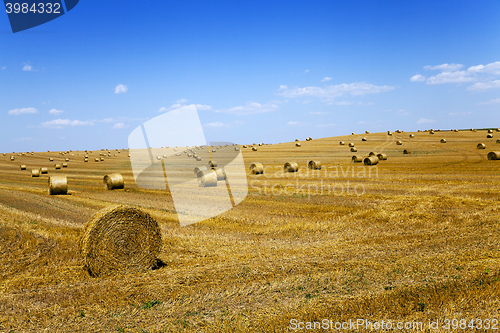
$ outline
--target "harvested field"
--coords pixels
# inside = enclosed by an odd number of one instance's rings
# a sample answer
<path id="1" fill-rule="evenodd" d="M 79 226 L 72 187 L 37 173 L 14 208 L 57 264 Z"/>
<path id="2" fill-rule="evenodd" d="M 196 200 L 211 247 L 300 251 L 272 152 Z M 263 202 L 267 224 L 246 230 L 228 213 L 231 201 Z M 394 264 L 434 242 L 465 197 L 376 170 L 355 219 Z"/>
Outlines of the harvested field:
<path id="1" fill-rule="evenodd" d="M 434 136 L 421 132 L 369 133 L 369 141 L 361 141 L 362 135 L 311 139 L 297 150 L 294 142 L 261 146 L 258 151 L 242 149 L 250 192 L 243 202 L 219 216 L 180 228 L 170 191 L 140 189 L 135 184 L 127 152 L 97 163 L 86 163 L 80 158 L 71 159 L 70 168 L 55 170 L 50 158 L 59 163 L 65 160 L 57 153 L 41 152 L 16 157 L 16 163 L 10 162 L 10 156 L 0 156 L 0 276 L 0 332 L 289 332 L 291 318 L 305 322 L 328 318 L 335 321 L 363 318 L 374 320 L 417 321 L 498 317 L 500 284 L 500 177 L 498 160 L 488 160 L 488 150 L 477 149 L 477 144 L 487 136 L 485 130 L 455 132 L 442 130 L 438 135 L 448 141 L 444 145 Z M 121 203 L 146 212 L 158 223 L 163 241 L 158 258 L 162 263 L 153 269 L 92 277 L 85 268 L 79 245 L 87 221 L 100 210 Z M 372 151 L 388 159 L 371 166 L 352 162 L 352 154 L 347 146 L 338 145 L 340 141 L 348 142 L 356 140 L 357 153 L 364 158 Z M 61 172 L 68 178 L 68 195 L 50 196 L 47 190 L 48 177 Z M 121 173 L 125 186 L 123 190 L 109 192 L 103 185 L 104 174 Z M 259 161 L 265 169 L 264 174 L 252 174 L 251 162 Z M 413 133 L 412 141 L 403 141 L 412 154 L 405 155 L 395 141 L 407 139 Z M 297 162 L 298 172 L 282 172 L 286 161 Z M 32 178 L 30 169 L 48 168 L 48 173 Z M 309 161 L 321 161 L 321 170 L 308 168 Z M 100 159 L 98 150 L 87 154 L 89 159 Z"/>

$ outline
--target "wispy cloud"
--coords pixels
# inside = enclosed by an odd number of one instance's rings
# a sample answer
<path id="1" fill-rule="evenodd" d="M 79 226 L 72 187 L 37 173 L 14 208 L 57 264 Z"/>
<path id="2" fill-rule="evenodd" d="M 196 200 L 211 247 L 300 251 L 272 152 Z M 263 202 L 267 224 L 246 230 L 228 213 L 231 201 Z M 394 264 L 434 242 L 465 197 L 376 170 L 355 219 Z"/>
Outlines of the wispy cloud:
<path id="1" fill-rule="evenodd" d="M 34 71 L 33 67 L 29 64 L 25 64 L 22 69 L 24 71 Z"/>
<path id="2" fill-rule="evenodd" d="M 224 123 L 219 121 L 217 122 L 213 122 L 201 125 L 204 127 L 209 128 L 228 128 L 237 126 L 243 124 L 243 121 L 237 121 L 239 120 L 228 123 Z"/>
<path id="3" fill-rule="evenodd" d="M 63 110 L 51 109 L 49 112 L 49 114 L 57 115 L 62 113 L 64 112 Z"/>
<path id="4" fill-rule="evenodd" d="M 0 70 L 4 70 L 8 67 L 4 66 L 0 68 L 2 69 Z"/>
<path id="5" fill-rule="evenodd" d="M 325 115 L 330 113 L 327 112 L 311 111 L 310 111 L 309 114 L 314 115 Z"/>
<path id="6" fill-rule="evenodd" d="M 126 128 L 129 126 L 124 124 L 124 123 L 117 123 L 111 128 L 114 129 L 121 129 Z"/>
<path id="7" fill-rule="evenodd" d="M 326 82 L 332 80 L 332 77 L 326 77 L 322 79 L 321 82 Z"/>
<path id="8" fill-rule="evenodd" d="M 287 125 L 294 126 L 300 124 L 298 121 L 289 121 L 287 124 Z"/>
<path id="9" fill-rule="evenodd" d="M 115 88 L 114 92 L 115 94 L 119 94 L 126 93 L 128 91 L 128 87 L 126 85 L 122 84 L 118 84 Z"/>
<path id="10" fill-rule="evenodd" d="M 471 86 L 467 88 L 467 90 L 472 91 L 476 91 L 487 90 L 496 88 L 500 88 L 500 80 L 493 80 L 495 81 L 480 82 L 476 83 Z"/>
<path id="11" fill-rule="evenodd" d="M 50 128 L 60 128 L 68 126 L 90 126 L 94 125 L 94 123 L 90 121 L 71 120 L 67 119 L 56 119 L 54 120 L 41 123 L 42 128 L 43 127 Z"/>
<path id="12" fill-rule="evenodd" d="M 11 115 L 31 114 L 35 114 L 38 113 L 38 110 L 34 108 L 30 107 L 31 108 L 21 108 L 15 109 L 8 111 L 8 114 Z"/>
<path id="13" fill-rule="evenodd" d="M 426 83 L 430 85 L 436 84 L 453 83 L 461 83 L 475 81 L 476 79 L 471 72 L 465 71 L 457 71 L 451 72 L 447 71 L 428 78 Z"/>
<path id="14" fill-rule="evenodd" d="M 413 82 L 421 82 L 426 80 L 426 77 L 419 74 L 417 74 L 410 78 L 410 81 Z"/>
<path id="15" fill-rule="evenodd" d="M 470 112 L 450 112 L 449 115 L 452 116 L 467 115 L 469 115 L 473 113 L 469 111 Z"/>
<path id="16" fill-rule="evenodd" d="M 373 94 L 391 91 L 396 87 L 386 85 L 382 86 L 377 86 L 369 83 L 361 82 L 354 82 L 356 83 L 333 85 L 322 87 L 311 86 L 302 88 L 300 87 L 289 88 L 285 85 L 281 85 L 276 94 L 287 98 L 308 97 L 313 96 L 319 98 L 326 102 L 331 102 L 336 98 L 348 94 L 355 96 L 359 96 L 369 94 Z"/>
<path id="17" fill-rule="evenodd" d="M 311 71 L 308 69 L 307 68 L 304 72 L 304 74 L 308 73 Z"/>
<path id="18" fill-rule="evenodd" d="M 493 99 L 489 101 L 485 102 L 478 103 L 478 105 L 485 105 L 500 104 L 500 98 L 496 98 L 498 99 Z"/>
<path id="19" fill-rule="evenodd" d="M 452 63 L 450 64 L 446 63 L 444 64 L 432 66 L 429 65 L 422 67 L 426 70 L 440 70 L 444 72 L 450 72 L 457 71 L 463 67 L 465 65 L 461 64 L 456 64 Z"/>
<path id="20" fill-rule="evenodd" d="M 238 106 L 227 109 L 217 110 L 216 112 L 233 114 L 238 115 L 249 115 L 263 113 L 271 112 L 275 111 L 279 109 L 279 102 L 274 101 L 270 102 L 262 104 L 255 102 L 248 102 L 243 106 Z"/>
<path id="21" fill-rule="evenodd" d="M 206 127 L 217 128 L 221 127 L 225 127 L 228 125 L 221 122 L 212 122 L 210 123 L 205 124 L 202 126 Z"/>
<path id="22" fill-rule="evenodd" d="M 434 123 L 435 121 L 435 120 L 423 118 L 421 118 L 416 122 L 419 124 L 423 124 Z"/>
<path id="23" fill-rule="evenodd" d="M 179 99 L 172 105 L 168 107 L 161 107 L 157 112 L 162 113 L 178 109 L 182 107 L 188 106 L 187 102 L 189 101 L 186 99 Z M 196 107 L 198 111 L 202 111 L 213 110 L 212 106 L 201 104 L 191 104 Z"/>

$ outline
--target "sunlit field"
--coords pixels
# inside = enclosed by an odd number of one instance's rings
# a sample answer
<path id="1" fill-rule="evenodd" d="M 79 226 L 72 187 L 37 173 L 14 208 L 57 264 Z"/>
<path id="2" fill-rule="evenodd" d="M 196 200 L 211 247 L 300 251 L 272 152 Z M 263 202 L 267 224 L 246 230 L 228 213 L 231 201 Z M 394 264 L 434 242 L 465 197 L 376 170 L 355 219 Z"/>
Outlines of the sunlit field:
<path id="1" fill-rule="evenodd" d="M 487 160 L 488 151 L 500 151 L 500 132 L 487 139 L 487 130 L 453 132 L 449 131 L 359 134 L 300 141 L 300 148 L 293 142 L 259 146 L 252 152 L 251 143 L 240 143 L 248 174 L 249 194 L 242 203 L 221 216 L 180 228 L 169 191 L 143 190 L 135 185 L 127 150 L 110 148 L 100 163 L 93 160 L 105 151 L 96 150 L 89 154 L 89 162 L 83 163 L 85 152 L 73 151 L 61 156 L 60 152 L 8 153 L 0 156 L 0 332 L 293 332 L 292 323 L 320 322 L 325 319 L 340 322 L 363 320 L 401 322 L 423 322 L 425 328 L 430 321 L 486 319 L 497 319 L 500 307 L 500 160 Z M 148 272 L 91 277 L 84 268 L 78 244 L 85 224 L 98 210 L 115 204 L 124 204 L 146 211 L 157 220 L 162 230 L 163 248 L 159 256 L 166 266 Z M 69 195 L 49 196 L 47 178 L 55 174 L 68 175 Z M 125 178 L 125 190 L 108 191 L 102 184 L 103 175 L 119 171 Z M 385 153 L 389 158 L 372 167 L 350 161 L 353 155 L 367 157 L 370 152 Z M 252 162 L 261 162 L 265 168 L 264 174 L 252 175 L 249 167 Z M 283 164 L 290 161 L 300 166 L 298 173 L 283 173 Z M 30 169 L 48 167 L 48 174 L 32 179 Z M 320 160 L 323 169 L 313 171 L 306 167 L 309 160 Z M 67 159 L 68 168 L 55 170 L 54 165 Z M 356 153 L 350 151 L 349 142 L 355 143 Z M 477 149 L 477 143 L 484 143 L 487 149 Z"/>

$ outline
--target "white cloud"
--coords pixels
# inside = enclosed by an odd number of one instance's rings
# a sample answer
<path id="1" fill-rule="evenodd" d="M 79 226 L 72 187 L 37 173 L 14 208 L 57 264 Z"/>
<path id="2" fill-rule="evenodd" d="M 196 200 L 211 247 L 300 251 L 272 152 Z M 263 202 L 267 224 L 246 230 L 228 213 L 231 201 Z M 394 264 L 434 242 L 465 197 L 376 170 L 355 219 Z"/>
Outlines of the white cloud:
<path id="1" fill-rule="evenodd" d="M 322 79 L 321 82 L 326 82 L 332 80 L 332 77 L 326 77 Z"/>
<path id="2" fill-rule="evenodd" d="M 487 102 L 483 102 L 477 104 L 479 105 L 487 105 L 496 104 L 500 104 L 500 98 L 496 98 L 498 99 L 493 99 Z"/>
<path id="3" fill-rule="evenodd" d="M 320 124 L 316 126 L 318 127 L 331 127 L 336 125 L 332 123 L 328 123 L 330 124 Z"/>
<path id="4" fill-rule="evenodd" d="M 472 114 L 472 112 L 450 112 L 449 115 L 452 116 L 467 115 Z"/>
<path id="5" fill-rule="evenodd" d="M 63 110 L 51 109 L 49 112 L 49 114 L 57 115 L 62 113 L 64 112 Z"/>
<path id="6" fill-rule="evenodd" d="M 4 66 L 0 68 L 2 69 L 0 70 L 5 70 L 6 68 L 6 66 Z"/>
<path id="7" fill-rule="evenodd" d="M 209 123 L 202 125 L 205 127 L 217 128 L 220 127 L 227 127 L 227 125 L 221 122 L 211 122 L 213 123 Z"/>
<path id="8" fill-rule="evenodd" d="M 419 74 L 412 76 L 410 79 L 411 82 L 420 82 L 425 81 L 426 77 Z"/>
<path id="9" fill-rule="evenodd" d="M 31 108 L 20 108 L 11 110 L 7 113 L 10 115 L 14 115 L 29 114 L 34 114 L 38 113 L 38 110 L 34 108 L 30 107 Z"/>
<path id="10" fill-rule="evenodd" d="M 311 71 L 308 69 L 307 68 L 304 72 L 305 75 L 307 73 Z"/>
<path id="11" fill-rule="evenodd" d="M 187 104 L 183 104 L 187 102 L 187 100 L 186 99 L 182 99 L 177 101 L 174 104 L 167 108 L 168 107 L 161 107 L 157 112 L 162 113 L 178 109 L 182 107 L 188 106 Z M 197 108 L 198 111 L 213 110 L 212 106 L 200 104 L 190 104 L 193 105 Z"/>
<path id="12" fill-rule="evenodd" d="M 500 80 L 494 80 L 496 81 L 480 82 L 476 83 L 473 85 L 467 88 L 467 90 L 471 91 L 484 90 L 492 89 L 496 88 L 500 88 Z"/>
<path id="13" fill-rule="evenodd" d="M 314 115 L 324 115 L 329 113 L 327 112 L 322 112 L 310 111 L 309 114 Z"/>
<path id="14" fill-rule="evenodd" d="M 54 120 L 41 123 L 42 128 L 43 127 L 54 128 L 61 128 L 65 126 L 90 126 L 94 125 L 94 123 L 90 121 L 71 120 L 67 119 L 56 119 Z"/>
<path id="15" fill-rule="evenodd" d="M 499 61 L 485 65 L 470 66 L 468 69 L 469 72 L 480 73 L 484 73 L 496 75 L 500 75 L 500 61 Z"/>
<path id="16" fill-rule="evenodd" d="M 263 104 L 255 102 L 248 102 L 243 106 L 238 106 L 228 109 L 218 110 L 215 112 L 228 113 L 238 115 L 247 115 L 263 113 L 271 112 L 276 111 L 279 107 L 278 102 L 270 102 Z"/>
<path id="17" fill-rule="evenodd" d="M 444 72 L 451 72 L 456 71 L 462 68 L 463 66 L 463 64 L 453 64 L 455 63 L 449 64 L 446 63 L 441 65 L 429 66 L 430 65 L 424 66 L 425 71 L 426 70 L 440 70 Z"/>
<path id="18" fill-rule="evenodd" d="M 423 124 L 434 123 L 435 121 L 435 120 L 423 118 L 421 118 L 416 122 L 419 124 Z"/>
<path id="19" fill-rule="evenodd" d="M 433 84 L 456 83 L 470 82 L 476 80 L 469 71 L 456 71 L 454 72 L 443 72 L 437 75 L 428 78 L 426 83 L 431 85 Z"/>
<path id="20" fill-rule="evenodd" d="M 340 102 L 336 102 L 333 104 L 338 105 L 352 105 L 355 103 L 351 101 L 338 101 Z"/>
<path id="21" fill-rule="evenodd" d="M 117 123 L 111 128 L 114 129 L 122 129 L 128 127 L 128 125 L 126 125 L 123 123 Z"/>
<path id="22" fill-rule="evenodd" d="M 188 102 L 188 100 L 186 99 L 180 99 L 175 102 L 177 104 L 184 104 Z"/>
<path id="23" fill-rule="evenodd" d="M 126 93 L 128 91 L 128 87 L 127 86 L 122 84 L 118 84 L 115 88 L 114 93 L 117 94 Z"/>
<path id="24" fill-rule="evenodd" d="M 299 122 L 297 121 L 289 121 L 287 124 L 287 125 L 294 126 L 299 124 Z"/>
<path id="25" fill-rule="evenodd" d="M 24 71 L 33 71 L 33 67 L 31 65 L 27 64 L 26 63 L 22 69 Z"/>
<path id="26" fill-rule="evenodd" d="M 401 109 L 397 111 L 396 114 L 397 115 L 402 116 L 409 115 L 410 113 L 402 109 Z"/>
<path id="27" fill-rule="evenodd" d="M 372 94 L 386 92 L 395 89 L 395 87 L 384 85 L 386 86 L 377 86 L 372 84 L 361 82 L 356 82 L 356 83 L 333 85 L 322 87 L 318 87 L 312 86 L 300 88 L 301 87 L 288 88 L 287 86 L 281 85 L 277 93 L 277 94 L 288 98 L 305 97 L 313 96 L 318 97 L 325 101 L 330 102 L 335 98 L 347 94 L 356 96 L 368 94 Z"/>

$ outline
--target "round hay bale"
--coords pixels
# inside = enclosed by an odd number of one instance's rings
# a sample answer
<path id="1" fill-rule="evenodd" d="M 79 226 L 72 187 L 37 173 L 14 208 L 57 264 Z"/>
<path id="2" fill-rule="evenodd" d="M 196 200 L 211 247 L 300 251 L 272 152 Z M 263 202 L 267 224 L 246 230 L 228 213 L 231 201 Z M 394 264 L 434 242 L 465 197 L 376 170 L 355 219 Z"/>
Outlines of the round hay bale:
<path id="1" fill-rule="evenodd" d="M 340 141 L 339 144 L 340 145 L 345 145 L 345 142 L 344 141 Z"/>
<path id="2" fill-rule="evenodd" d="M 69 162 L 69 158 L 67 158 L 66 157 L 65 162 Z"/>
<path id="3" fill-rule="evenodd" d="M 100 161 L 104 161 L 104 157 L 102 157 L 101 156 Z"/>
<path id="4" fill-rule="evenodd" d="M 349 143 L 348 146 L 350 147 L 354 147 L 355 146 L 354 143 Z"/>
<path id="5" fill-rule="evenodd" d="M 259 143 L 258 146 L 263 146 L 263 143 Z"/>
<path id="6" fill-rule="evenodd" d="M 22 170 L 26 170 L 26 165 L 20 165 L 20 169 Z"/>
<path id="7" fill-rule="evenodd" d="M 401 130 L 396 130 L 396 133 L 401 133 Z"/>
<path id="8" fill-rule="evenodd" d="M 32 169 L 31 172 L 31 177 L 39 177 L 40 175 L 40 170 L 38 169 Z"/>
<path id="9" fill-rule="evenodd" d="M 410 138 L 414 138 L 415 137 L 414 134 L 410 134 L 409 136 Z"/>
<path id="10" fill-rule="evenodd" d="M 15 157 L 13 156 L 11 156 L 10 159 L 11 161 L 15 161 Z"/>
<path id="11" fill-rule="evenodd" d="M 197 162 L 198 161 L 199 161 L 203 160 L 199 157 L 196 157 Z"/>
<path id="12" fill-rule="evenodd" d="M 211 169 L 209 170 L 200 170 L 197 174 L 198 183 L 200 187 L 213 187 L 217 186 L 217 176 L 216 172 Z"/>
<path id="13" fill-rule="evenodd" d="M 62 163 L 62 167 L 65 168 L 69 167 L 68 166 L 68 164 L 66 163 Z"/>
<path id="14" fill-rule="evenodd" d="M 313 140 L 312 137 L 308 137 L 308 141 L 312 141 Z"/>
<path id="15" fill-rule="evenodd" d="M 67 194 L 68 188 L 67 180 L 66 176 L 52 176 L 48 178 L 49 190 L 49 194 L 52 195 L 63 195 Z"/>
<path id="16" fill-rule="evenodd" d="M 321 162 L 319 161 L 312 160 L 308 162 L 308 167 L 311 169 L 316 170 L 320 170 L 321 168 Z"/>
<path id="17" fill-rule="evenodd" d="M 365 134 L 369 134 L 369 131 L 365 131 Z"/>
<path id="18" fill-rule="evenodd" d="M 88 162 L 88 158 L 86 158 L 85 157 L 84 162 Z"/>
<path id="19" fill-rule="evenodd" d="M 152 268 L 155 264 L 162 247 L 161 230 L 155 220 L 147 213 L 135 208 L 123 206 L 112 206 L 96 213 L 86 224 L 80 243 L 80 248 L 86 270 L 93 276 L 107 275 L 115 271 L 144 271 Z"/>
<path id="20" fill-rule="evenodd" d="M 124 188 L 124 180 L 121 174 L 117 173 L 112 173 L 114 174 L 108 174 L 103 177 L 103 182 L 107 190 L 122 189 Z"/>
<path id="21" fill-rule="evenodd" d="M 487 137 L 488 138 L 493 138 L 493 135 L 492 134 L 488 134 Z"/>
<path id="22" fill-rule="evenodd" d="M 369 156 L 364 159 L 364 164 L 367 165 L 376 165 L 379 161 L 378 157 L 374 156 Z"/>
<path id="23" fill-rule="evenodd" d="M 295 139 L 295 142 L 301 141 L 299 139 Z"/>
<path id="24" fill-rule="evenodd" d="M 402 145 L 402 141 L 399 141 L 399 140 L 395 143 L 398 145 Z"/>
<path id="25" fill-rule="evenodd" d="M 488 133 L 493 133 L 493 131 L 494 130 L 490 129 L 489 128 Z"/>
<path id="26" fill-rule="evenodd" d="M 364 137 L 360 140 L 365 141 L 367 141 L 367 139 L 368 138 Z"/>
<path id="27" fill-rule="evenodd" d="M 257 148 L 256 147 L 252 147 L 252 151 L 257 151 Z"/>
<path id="28" fill-rule="evenodd" d="M 363 161 L 363 160 L 362 156 L 357 155 L 353 155 L 351 160 L 353 161 L 351 162 L 358 163 L 359 163 Z"/>
<path id="29" fill-rule="evenodd" d="M 452 130 L 455 132 L 459 132 L 459 130 L 457 129 Z"/>
<path id="30" fill-rule="evenodd" d="M 233 148 L 236 150 L 234 151 L 240 151 L 240 148 L 238 147 Z"/>
<path id="31" fill-rule="evenodd" d="M 391 131 L 387 131 L 387 133 L 390 137 L 391 136 L 393 135 Z"/>
<path id="32" fill-rule="evenodd" d="M 209 169 L 205 166 L 201 166 L 199 167 L 195 167 L 194 170 L 194 174 L 196 175 L 202 170 L 206 171 L 207 170 Z"/>
<path id="33" fill-rule="evenodd" d="M 217 181 L 227 180 L 226 179 L 226 173 L 224 169 L 225 168 L 219 168 L 215 169 L 215 170 L 217 177 Z"/>
<path id="34" fill-rule="evenodd" d="M 488 158 L 488 160 L 500 160 L 500 152 L 496 151 L 491 151 L 493 152 L 489 152 L 487 156 Z"/>
<path id="35" fill-rule="evenodd" d="M 370 152 L 368 156 L 377 156 L 377 153 L 375 152 Z"/>
<path id="36" fill-rule="evenodd" d="M 59 164 L 55 164 L 54 167 L 56 169 L 61 169 L 61 165 Z"/>
<path id="37" fill-rule="evenodd" d="M 352 135 L 355 135 L 354 131 L 353 133 L 352 131 Z"/>
<path id="38" fill-rule="evenodd" d="M 49 161 L 54 161 L 53 158 L 49 158 Z"/>
<path id="39" fill-rule="evenodd" d="M 477 145 L 477 149 L 485 149 L 486 147 L 484 143 L 478 143 Z"/>
<path id="40" fill-rule="evenodd" d="M 289 172 L 297 172 L 298 170 L 298 164 L 295 162 L 286 162 L 284 165 L 284 171 Z"/>
<path id="41" fill-rule="evenodd" d="M 496 142 L 497 144 L 500 143 L 500 139 L 497 139 Z"/>
<path id="42" fill-rule="evenodd" d="M 95 158 L 95 162 L 99 162 L 100 161 L 99 158 Z"/>
<path id="43" fill-rule="evenodd" d="M 247 148 L 247 145 L 243 145 L 243 148 Z"/>
<path id="44" fill-rule="evenodd" d="M 497 127 L 496 132 L 500 132 L 500 128 L 498 128 Z"/>
<path id="45" fill-rule="evenodd" d="M 295 145 L 297 146 L 295 147 L 301 147 L 301 144 L 297 142 Z"/>
<path id="46" fill-rule="evenodd" d="M 349 150 L 352 152 L 357 152 L 357 148 L 353 147 Z"/>
<path id="47" fill-rule="evenodd" d="M 387 155 L 382 153 L 378 153 L 380 154 L 377 154 L 378 159 L 381 160 L 387 160 Z"/>
<path id="48" fill-rule="evenodd" d="M 407 149 L 406 148 L 403 152 L 403 154 L 412 154 L 411 150 Z"/>
<path id="49" fill-rule="evenodd" d="M 263 174 L 264 172 L 264 168 L 262 163 L 254 162 L 252 164 L 251 162 L 250 169 L 252 174 Z"/>
<path id="50" fill-rule="evenodd" d="M 431 134 L 435 134 L 435 131 L 432 130 L 428 132 Z"/>
<path id="51" fill-rule="evenodd" d="M 48 174 L 48 169 L 47 167 L 44 167 L 40 168 L 40 174 Z"/>
<path id="52" fill-rule="evenodd" d="M 216 168 L 217 166 L 217 162 L 215 161 L 210 160 L 208 163 L 208 167 L 211 168 Z"/>
<path id="53" fill-rule="evenodd" d="M 443 138 L 439 141 L 442 143 L 446 143 L 447 142 L 446 139 Z"/>

